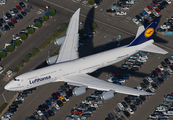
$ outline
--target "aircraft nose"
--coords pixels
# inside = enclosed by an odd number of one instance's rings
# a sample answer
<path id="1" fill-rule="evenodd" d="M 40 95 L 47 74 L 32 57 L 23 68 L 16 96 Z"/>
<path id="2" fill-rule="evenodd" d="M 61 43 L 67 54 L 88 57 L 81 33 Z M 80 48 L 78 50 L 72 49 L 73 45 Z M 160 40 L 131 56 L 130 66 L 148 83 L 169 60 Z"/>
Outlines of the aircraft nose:
<path id="1" fill-rule="evenodd" d="M 10 86 L 9 83 L 3 88 L 6 90 L 10 90 Z"/>

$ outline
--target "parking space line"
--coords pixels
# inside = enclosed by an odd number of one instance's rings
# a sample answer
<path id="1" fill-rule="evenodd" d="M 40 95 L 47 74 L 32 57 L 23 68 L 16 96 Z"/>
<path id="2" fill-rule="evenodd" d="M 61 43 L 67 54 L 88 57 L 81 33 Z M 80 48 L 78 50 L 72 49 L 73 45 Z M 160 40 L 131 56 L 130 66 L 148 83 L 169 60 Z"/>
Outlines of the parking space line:
<path id="1" fill-rule="evenodd" d="M 3 94 L 2 92 L 2 96 L 5 102 L 7 103 L 7 102 L 4 95 Z"/>

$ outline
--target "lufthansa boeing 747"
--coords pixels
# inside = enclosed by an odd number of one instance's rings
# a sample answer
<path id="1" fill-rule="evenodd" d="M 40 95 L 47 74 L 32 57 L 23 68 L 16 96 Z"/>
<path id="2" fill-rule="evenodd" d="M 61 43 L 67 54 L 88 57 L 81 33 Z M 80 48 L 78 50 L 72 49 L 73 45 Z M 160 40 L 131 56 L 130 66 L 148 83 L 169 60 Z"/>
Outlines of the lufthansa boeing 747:
<path id="1" fill-rule="evenodd" d="M 63 81 L 70 85 L 79 86 L 74 89 L 77 96 L 78 95 L 85 93 L 87 88 L 95 89 L 108 92 L 111 91 L 119 93 L 128 94 L 137 96 L 142 95 L 153 95 L 153 93 L 149 93 L 128 87 L 114 84 L 93 77 L 87 74 L 92 72 L 100 68 L 108 66 L 116 63 L 123 60 L 139 51 L 144 51 L 162 54 L 169 53 L 153 44 L 155 40 L 151 39 L 151 38 L 156 28 L 160 21 L 156 21 L 152 23 L 145 29 L 144 26 L 140 26 L 137 31 L 136 38 L 128 45 L 106 51 L 92 55 L 81 58 L 79 58 L 78 54 L 78 50 L 79 32 L 78 34 L 79 21 L 80 7 L 73 15 L 70 20 L 68 28 L 65 36 L 63 42 L 62 39 L 59 41 L 54 41 L 58 43 L 58 42 L 62 42 L 61 47 L 58 58 L 56 60 L 55 64 L 39 69 L 28 72 L 20 75 L 16 77 L 8 83 L 5 87 L 6 90 L 13 91 L 20 91 L 32 88 L 46 84 L 50 83 Z"/>

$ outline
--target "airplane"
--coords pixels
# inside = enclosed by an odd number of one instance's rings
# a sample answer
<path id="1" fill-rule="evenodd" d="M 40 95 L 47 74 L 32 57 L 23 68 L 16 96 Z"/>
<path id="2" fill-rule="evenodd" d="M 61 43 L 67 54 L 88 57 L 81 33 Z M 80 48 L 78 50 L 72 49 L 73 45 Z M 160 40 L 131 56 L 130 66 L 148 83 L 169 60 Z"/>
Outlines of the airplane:
<path id="1" fill-rule="evenodd" d="M 21 91 L 39 86 L 50 83 L 59 82 L 67 82 L 67 84 L 77 86 L 72 92 L 77 96 L 85 93 L 87 88 L 95 89 L 97 90 L 106 91 L 105 94 L 110 92 L 111 93 L 117 93 L 128 94 L 136 96 L 145 95 L 154 95 L 154 93 L 150 93 L 131 88 L 130 87 L 113 84 L 103 80 L 93 77 L 87 74 L 93 72 L 100 68 L 108 66 L 116 63 L 123 60 L 132 55 L 140 51 L 144 51 L 162 54 L 167 54 L 168 52 L 160 48 L 153 44 L 155 40 L 151 39 L 151 38 L 156 28 L 159 23 L 159 21 L 152 22 L 146 29 L 142 26 L 139 27 L 135 38 L 130 44 L 99 53 L 84 57 L 79 58 L 78 53 L 78 49 L 79 35 L 78 31 L 79 25 L 79 21 L 80 7 L 72 16 L 70 20 L 68 28 L 65 37 L 63 37 L 64 41 L 56 39 L 55 43 L 62 44 L 60 50 L 58 57 L 55 64 L 42 68 L 28 72 L 27 72 L 16 77 L 7 84 L 4 88 L 5 90 L 14 91 Z"/>

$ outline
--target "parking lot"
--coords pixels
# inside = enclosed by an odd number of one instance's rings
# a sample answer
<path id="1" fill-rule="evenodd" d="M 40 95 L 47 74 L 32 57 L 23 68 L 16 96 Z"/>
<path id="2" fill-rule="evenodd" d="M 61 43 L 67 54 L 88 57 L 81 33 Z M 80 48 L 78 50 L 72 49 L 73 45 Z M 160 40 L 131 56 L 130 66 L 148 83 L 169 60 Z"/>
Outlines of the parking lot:
<path id="1" fill-rule="evenodd" d="M 105 46 L 109 42 L 111 45 L 111 39 L 113 38 L 117 39 L 118 35 L 122 36 L 120 40 L 122 44 L 120 45 L 126 44 L 133 40 L 137 29 L 137 26 L 133 23 L 132 18 L 135 16 L 133 12 L 139 7 L 141 10 L 140 6 L 135 6 L 131 8 L 128 12 L 128 16 L 121 18 L 117 18 L 122 21 L 115 20 L 115 18 L 106 17 L 102 20 L 98 15 L 106 15 L 102 11 L 98 11 L 104 6 L 102 2 L 98 7 L 95 12 L 95 17 L 98 27 L 96 30 L 96 34 L 93 38 L 92 42 L 88 42 L 81 46 L 80 50 L 83 56 L 84 56 L 108 49 L 109 49 L 113 46 L 109 45 Z M 163 45 L 165 50 L 170 52 L 166 55 L 152 54 L 149 56 L 149 60 L 145 63 L 139 71 L 127 81 L 123 85 L 131 87 L 137 87 L 147 75 L 159 65 L 161 61 L 162 61 L 167 57 L 171 57 L 172 48 L 170 36 L 161 36 L 157 34 L 154 38 L 157 44 Z M 28 95 L 24 101 L 24 103 L 20 106 L 15 114 L 12 118 L 13 120 L 24 119 L 28 116 L 31 116 L 37 107 L 45 102 L 45 100 L 49 98 L 54 91 L 55 93 L 62 83 L 55 83 L 46 85 L 40 87 L 30 95 Z M 171 77 L 167 81 L 160 86 L 156 92 L 156 95 L 152 96 L 145 101 L 137 110 L 134 115 L 129 118 L 124 117 L 123 119 L 135 120 L 139 119 L 146 119 L 154 110 L 156 106 L 163 102 L 163 96 L 167 94 L 172 92 L 171 90 L 172 86 Z M 117 107 L 117 103 L 122 102 L 127 95 L 117 94 L 116 93 L 115 97 L 109 100 L 105 101 L 103 105 L 99 106 L 96 111 L 91 115 L 90 120 L 103 119 L 111 112 L 115 116 L 119 116 L 115 112 L 115 108 Z M 64 119 L 68 115 L 69 115 L 72 108 L 76 107 L 76 104 L 79 105 L 79 103 L 92 93 L 95 91 L 90 89 L 86 93 L 80 96 L 76 97 L 71 97 L 69 102 L 66 103 L 58 112 L 55 116 L 49 118 L 50 120 L 59 119 Z M 97 76 L 101 79 L 106 80 L 108 79 L 108 73 L 112 73 L 118 71 L 118 67 L 119 67 L 125 62 L 121 60 L 121 62 L 111 66 L 98 70 Z M 170 11 L 172 6 L 171 4 L 163 13 L 163 18 L 162 16 L 160 25 L 164 22 L 164 16 L 170 15 Z M 57 1 L 50 1 L 65 7 L 63 3 L 62 4 Z M 137 4 L 144 8 L 140 0 Z M 85 21 L 85 17 L 80 17 L 80 21 Z M 104 1 L 106 5 L 113 4 L 105 1 Z M 77 9 L 81 4 L 75 4 Z M 39 8 L 37 8 L 38 10 L 35 15 L 36 16 L 38 14 Z M 118 42 L 112 42 L 112 44 L 118 44 Z M 83 14 L 87 12 L 83 11 L 80 13 Z M 146 6 L 148 3 L 146 0 L 145 2 Z M 162 43 L 162 41 L 167 41 L 166 43 Z M 115 28 L 123 28 L 119 30 Z M 85 10 L 89 8 L 84 7 Z M 75 9 L 74 7 L 70 9 Z M 109 26 L 113 25 L 113 27 Z M 107 8 L 102 8 L 105 9 Z M 137 15 L 137 10 L 136 13 Z"/>

